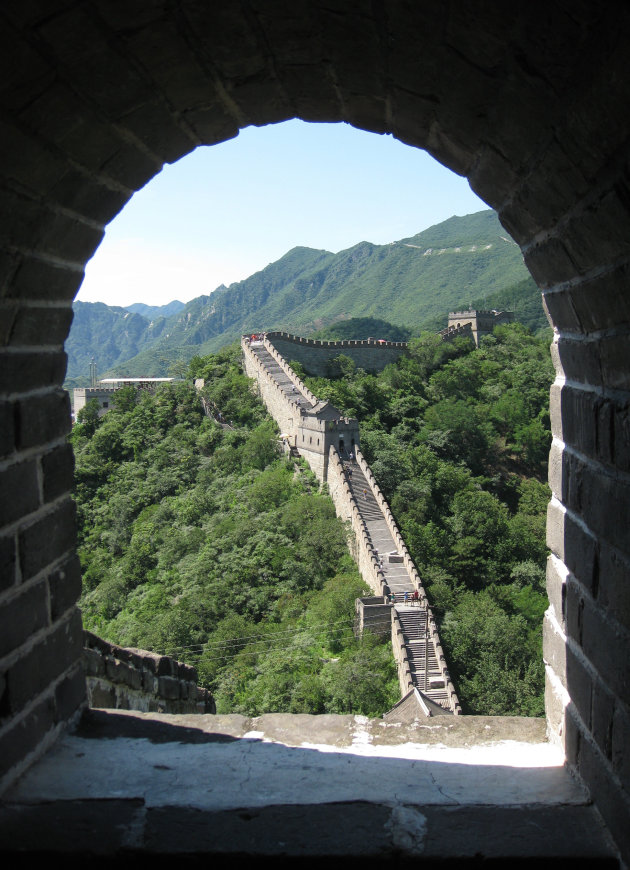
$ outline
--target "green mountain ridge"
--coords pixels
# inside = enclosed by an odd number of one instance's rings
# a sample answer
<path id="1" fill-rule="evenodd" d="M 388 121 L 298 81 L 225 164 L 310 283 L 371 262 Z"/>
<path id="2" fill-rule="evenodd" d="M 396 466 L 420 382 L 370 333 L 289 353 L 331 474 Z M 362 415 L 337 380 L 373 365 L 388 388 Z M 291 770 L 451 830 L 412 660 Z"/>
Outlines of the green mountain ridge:
<path id="1" fill-rule="evenodd" d="M 298 246 L 251 277 L 190 301 L 176 315 L 156 319 L 135 337 L 136 354 L 125 355 L 132 342 L 114 318 L 108 354 L 95 353 L 100 375 L 166 375 L 174 361 L 189 361 L 193 356 L 211 354 L 248 331 L 282 329 L 307 335 L 343 319 L 367 317 L 381 319 L 417 332 L 429 321 L 438 319 L 443 327 L 447 311 L 520 285 L 519 293 L 535 300 L 542 317 L 539 294 L 526 269 L 518 246 L 509 238 L 492 209 L 463 217 L 457 216 L 401 241 L 380 245 L 364 241 L 338 253 Z M 84 351 L 81 361 L 74 356 L 75 343 L 85 349 L 85 342 L 75 341 L 72 331 L 67 347 L 70 356 L 69 377 L 88 370 L 89 361 Z M 73 331 L 82 332 L 82 310 L 75 307 L 77 315 Z"/>
<path id="2" fill-rule="evenodd" d="M 143 303 L 135 303 L 124 308 L 128 311 L 139 314 L 149 320 L 152 320 L 158 317 L 168 317 L 179 312 L 186 305 L 178 300 L 172 300 L 171 302 L 160 306 L 153 306 Z"/>

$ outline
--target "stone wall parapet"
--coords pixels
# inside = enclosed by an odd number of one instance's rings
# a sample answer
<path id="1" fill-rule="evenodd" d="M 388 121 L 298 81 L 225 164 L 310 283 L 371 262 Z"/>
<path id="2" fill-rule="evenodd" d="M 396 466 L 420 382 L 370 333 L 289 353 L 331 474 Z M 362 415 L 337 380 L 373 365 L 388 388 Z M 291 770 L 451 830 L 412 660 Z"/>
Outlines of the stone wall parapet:
<path id="1" fill-rule="evenodd" d="M 308 372 L 317 376 L 328 376 L 330 362 L 342 353 L 349 356 L 357 367 L 373 372 L 382 370 L 387 364 L 392 363 L 406 352 L 408 345 L 404 342 L 393 342 L 377 339 L 326 341 L 305 338 L 282 332 L 270 332 L 265 334 L 264 340 L 273 346 L 280 357 L 290 361 L 292 356 L 303 365 Z"/>
<path id="2" fill-rule="evenodd" d="M 273 331 L 265 334 L 265 339 L 271 341 L 275 337 L 300 345 L 305 345 L 314 348 L 339 349 L 372 346 L 394 348 L 407 348 L 407 342 L 396 342 L 380 339 L 371 338 L 360 340 L 353 340 L 349 339 L 336 341 L 313 339 L 299 336 L 283 331 Z"/>
<path id="3" fill-rule="evenodd" d="M 197 685 L 198 677 L 196 669 L 169 656 L 133 648 L 125 648 L 109 642 L 84 629 L 84 659 L 89 705 L 93 707 L 137 710 L 145 712 L 184 713 L 215 713 L 215 705 L 211 693 Z"/>
<path id="4" fill-rule="evenodd" d="M 461 326 L 449 326 L 440 331 L 438 334 L 443 340 L 450 340 L 457 337 L 463 336 L 474 337 L 471 323 L 469 322 Z"/>

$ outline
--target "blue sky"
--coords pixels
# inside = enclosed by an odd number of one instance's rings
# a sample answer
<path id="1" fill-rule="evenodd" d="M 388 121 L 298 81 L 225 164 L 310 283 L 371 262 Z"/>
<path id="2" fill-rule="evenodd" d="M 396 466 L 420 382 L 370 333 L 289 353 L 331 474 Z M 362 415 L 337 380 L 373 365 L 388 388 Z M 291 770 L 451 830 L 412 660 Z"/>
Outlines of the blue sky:
<path id="1" fill-rule="evenodd" d="M 183 302 L 252 275 L 297 245 L 337 252 L 364 240 L 382 244 L 412 235 L 451 216 L 469 214 L 487 207 L 470 189 L 467 181 L 441 166 L 426 153 L 403 145 L 389 136 L 379 136 L 354 129 L 346 124 L 311 124 L 295 121 L 259 128 L 246 128 L 233 140 L 211 147 L 201 147 L 175 164 L 169 165 L 137 194 L 107 228 L 105 239 L 88 265 L 78 299 L 125 306 L 135 302 L 160 305 L 177 298 Z"/>

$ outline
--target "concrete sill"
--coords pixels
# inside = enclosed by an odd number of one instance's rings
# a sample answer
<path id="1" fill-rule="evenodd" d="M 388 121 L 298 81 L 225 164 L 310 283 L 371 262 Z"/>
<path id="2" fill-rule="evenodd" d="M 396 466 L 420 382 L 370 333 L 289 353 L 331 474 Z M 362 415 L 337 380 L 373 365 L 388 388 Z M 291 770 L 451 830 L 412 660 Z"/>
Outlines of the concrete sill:
<path id="1" fill-rule="evenodd" d="M 233 862 L 239 856 L 274 856 L 274 862 L 339 857 L 366 865 L 422 863 L 499 863 L 551 857 L 557 865 L 619 866 L 605 830 L 583 787 L 565 770 L 560 749 L 546 742 L 544 720 L 484 717 L 449 717 L 406 724 L 354 716 L 269 714 L 256 719 L 237 716 L 143 714 L 126 711 L 89 710 L 74 733 L 66 735 L 6 793 L 0 812 L 0 848 L 6 853 L 64 854 L 64 860 L 114 857 L 136 863 L 139 857 L 177 856 L 177 860 Z"/>

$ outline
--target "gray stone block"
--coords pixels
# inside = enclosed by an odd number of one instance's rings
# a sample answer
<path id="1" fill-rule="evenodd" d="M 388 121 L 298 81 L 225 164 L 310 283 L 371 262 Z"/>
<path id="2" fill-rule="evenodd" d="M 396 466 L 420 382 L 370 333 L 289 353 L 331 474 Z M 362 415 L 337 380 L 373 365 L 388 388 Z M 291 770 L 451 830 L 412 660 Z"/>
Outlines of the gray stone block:
<path id="1" fill-rule="evenodd" d="M 16 535 L 14 534 L 0 536 L 0 593 L 12 587 L 16 581 Z"/>
<path id="2" fill-rule="evenodd" d="M 44 501 L 49 502 L 72 490 L 74 469 L 74 455 L 70 445 L 64 445 L 42 456 L 40 461 L 43 474 L 43 487 Z"/>
<path id="3" fill-rule="evenodd" d="M 25 715 L 13 717 L 9 725 L 2 730 L 0 737 L 0 780 L 30 753 L 35 751 L 37 747 L 54 728 L 56 716 L 55 703 L 53 697 L 48 697 L 32 707 Z M 0 706 L 4 709 L 2 688 L 0 684 Z"/>
<path id="4" fill-rule="evenodd" d="M 105 663 L 101 655 L 96 650 L 88 649 L 84 649 L 83 654 L 83 658 L 88 676 L 105 676 Z"/>
<path id="5" fill-rule="evenodd" d="M 162 676 L 158 678 L 158 691 L 161 698 L 168 700 L 178 700 L 180 697 L 180 683 L 178 679 L 170 676 Z"/>
<path id="6" fill-rule="evenodd" d="M 69 433 L 71 423 L 69 398 L 68 393 L 60 389 L 54 389 L 46 394 L 21 400 L 17 402 L 16 414 L 17 446 L 21 449 L 45 445 Z M 63 376 L 60 372 L 59 384 Z M 46 381 L 39 385 L 46 385 Z"/>
<path id="7" fill-rule="evenodd" d="M 90 707 L 99 708 L 115 709 L 117 705 L 116 702 L 116 692 L 114 687 L 106 683 L 99 681 L 94 681 L 90 680 L 88 683 L 88 688 Z"/>
<path id="8" fill-rule="evenodd" d="M 23 590 L 0 609 L 0 658 L 4 657 L 14 650 L 26 643 L 30 636 L 47 627 L 49 623 L 48 612 L 48 595 L 46 581 L 39 581 Z"/>
<path id="9" fill-rule="evenodd" d="M 72 551 L 76 542 L 76 533 L 75 522 L 76 508 L 73 500 L 67 499 L 42 515 L 41 518 L 20 533 L 19 538 L 22 577 L 25 580 L 37 574 L 57 559 Z"/>
<path id="10" fill-rule="evenodd" d="M 9 466 L 0 473 L 0 486 L 4 496 L 0 501 L 0 526 L 8 525 L 36 510 L 39 505 L 39 486 L 36 462 L 32 460 Z"/>

